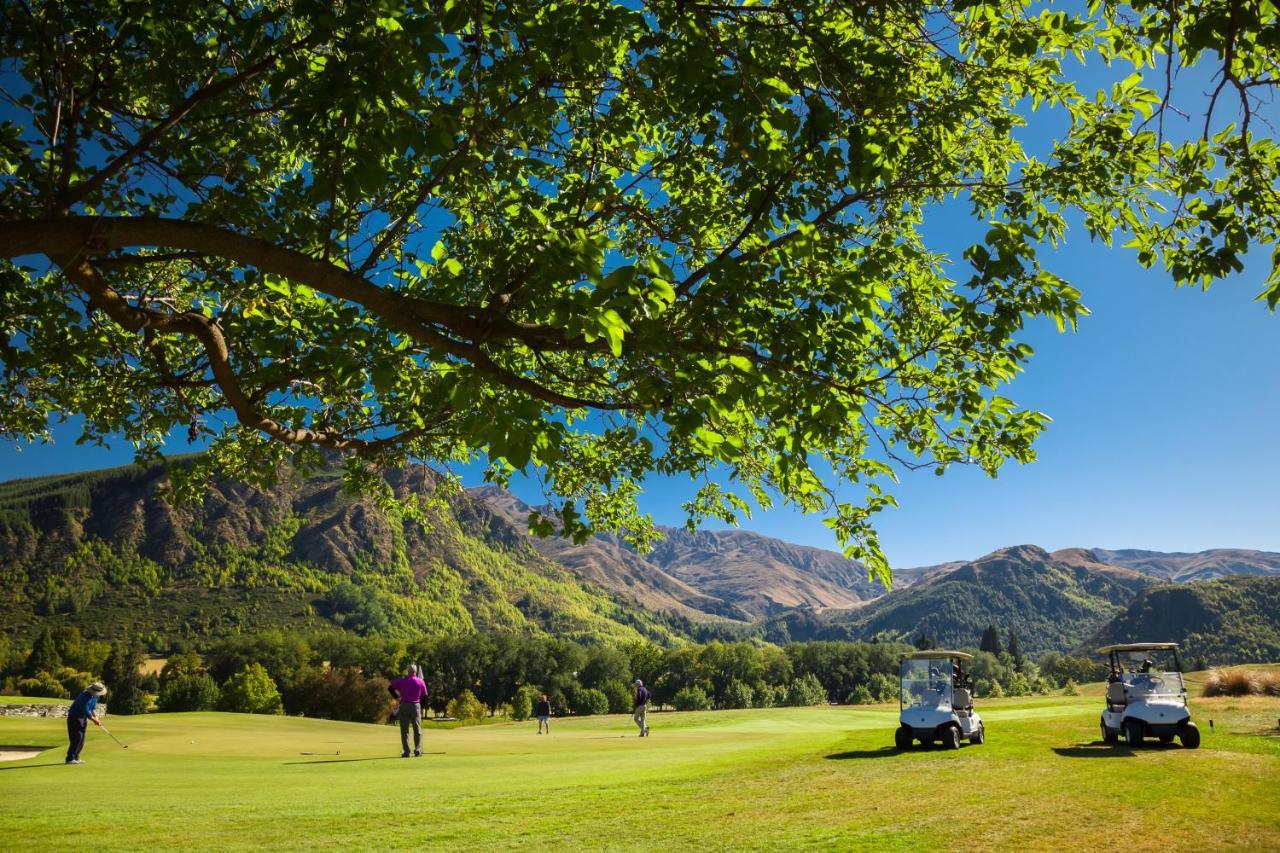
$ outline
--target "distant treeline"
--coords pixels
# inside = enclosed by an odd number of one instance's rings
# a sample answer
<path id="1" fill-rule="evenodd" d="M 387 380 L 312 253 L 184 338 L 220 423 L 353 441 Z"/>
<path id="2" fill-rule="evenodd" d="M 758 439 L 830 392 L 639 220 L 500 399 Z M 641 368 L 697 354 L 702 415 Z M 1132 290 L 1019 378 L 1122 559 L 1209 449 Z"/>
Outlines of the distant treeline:
<path id="1" fill-rule="evenodd" d="M 377 721 L 388 711 L 387 683 L 414 662 L 421 665 L 431 691 L 430 708 L 450 716 L 511 715 L 521 719 L 534 695 L 546 692 L 557 715 L 629 712 L 634 678 L 640 678 L 649 686 L 657 706 L 691 710 L 895 701 L 898 663 L 908 644 L 820 641 L 779 646 L 755 642 L 688 644 L 665 648 L 650 643 L 592 644 L 540 636 L 493 633 L 405 641 L 334 632 L 308 635 L 274 631 L 231 638 L 171 656 L 161 673 L 142 676 L 143 650 L 138 642 L 103 643 L 84 640 L 76 628 L 43 629 L 30 648 L 15 647 L 9 638 L 0 638 L 0 679 L 6 691 L 45 696 L 70 696 L 99 676 L 109 684 L 111 713 L 138 713 L 154 707 L 163 710 L 224 710 Z M 1035 662 L 1017 655 L 1015 650 L 975 651 L 971 666 L 978 696 L 1028 695 L 1103 677 L 1101 662 L 1051 653 Z"/>

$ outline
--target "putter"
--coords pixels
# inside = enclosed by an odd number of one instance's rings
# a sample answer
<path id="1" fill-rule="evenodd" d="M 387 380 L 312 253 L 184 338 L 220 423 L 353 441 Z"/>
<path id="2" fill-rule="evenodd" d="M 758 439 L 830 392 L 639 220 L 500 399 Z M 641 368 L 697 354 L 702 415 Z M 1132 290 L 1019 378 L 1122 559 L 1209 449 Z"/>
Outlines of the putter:
<path id="1" fill-rule="evenodd" d="M 110 732 L 105 725 L 99 723 L 99 727 L 110 737 L 119 745 L 124 749 L 128 749 L 128 746 L 124 744 Z"/>

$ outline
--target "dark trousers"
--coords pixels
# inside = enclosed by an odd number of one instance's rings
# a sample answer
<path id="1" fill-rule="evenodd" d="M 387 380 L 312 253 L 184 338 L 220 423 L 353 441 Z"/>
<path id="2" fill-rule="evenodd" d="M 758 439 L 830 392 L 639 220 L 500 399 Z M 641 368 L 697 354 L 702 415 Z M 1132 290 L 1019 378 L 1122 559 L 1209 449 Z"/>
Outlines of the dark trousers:
<path id="1" fill-rule="evenodd" d="M 397 715 L 400 727 L 402 750 L 404 754 L 409 754 L 409 732 L 412 727 L 413 733 L 414 751 L 419 752 L 421 748 L 421 739 L 422 735 L 421 724 L 421 709 L 418 703 L 401 702 L 398 709 Z"/>
<path id="2" fill-rule="evenodd" d="M 85 743 L 88 719 L 84 717 L 67 717 L 67 730 L 69 742 L 69 746 L 66 757 L 66 761 L 77 760 Z"/>

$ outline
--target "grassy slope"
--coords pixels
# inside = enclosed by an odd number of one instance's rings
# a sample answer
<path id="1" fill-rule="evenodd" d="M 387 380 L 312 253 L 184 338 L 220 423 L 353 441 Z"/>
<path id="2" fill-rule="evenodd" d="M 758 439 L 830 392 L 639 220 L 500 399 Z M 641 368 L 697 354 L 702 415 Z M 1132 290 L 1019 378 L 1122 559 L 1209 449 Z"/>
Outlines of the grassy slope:
<path id="1" fill-rule="evenodd" d="M 1028 847 L 1112 849 L 1121 838 L 1125 850 L 1277 848 L 1280 836 L 1280 738 L 1257 734 L 1280 714 L 1276 699 L 1195 700 L 1193 711 L 1203 724 L 1205 742 L 1199 751 L 1153 747 L 1139 752 L 1095 746 L 1098 701 L 1090 696 L 984 702 L 990 740 L 986 746 L 899 754 L 889 748 L 897 708 L 829 708 L 653 715 L 654 737 L 641 741 L 623 716 L 556 722 L 553 737 L 535 737 L 532 723 L 428 731 L 426 759 L 400 760 L 393 728 L 308 720 L 207 714 L 114 718 L 108 724 L 131 748 L 125 752 L 94 731 L 81 768 L 60 765 L 61 721 L 0 719 L 0 744 L 46 744 L 54 749 L 36 758 L 0 766 L 0 820 L 10 850 L 89 844 L 102 849 L 208 848 L 421 847 L 486 849 L 553 845 L 562 849 L 873 847 L 884 849 Z M 66 809 L 70 778 L 79 786 L 77 809 Z M 342 740 L 341 756 L 300 755 L 333 750 Z"/>

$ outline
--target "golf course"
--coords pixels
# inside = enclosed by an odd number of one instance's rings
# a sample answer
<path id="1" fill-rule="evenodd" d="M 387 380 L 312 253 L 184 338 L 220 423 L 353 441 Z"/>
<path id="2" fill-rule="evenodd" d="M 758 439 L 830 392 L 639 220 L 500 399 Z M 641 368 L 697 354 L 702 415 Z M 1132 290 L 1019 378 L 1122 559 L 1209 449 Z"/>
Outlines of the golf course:
<path id="1" fill-rule="evenodd" d="M 1105 746 L 1097 741 L 1100 685 L 1088 685 L 1080 695 L 983 701 L 989 741 L 960 749 L 891 749 L 897 705 L 652 714 L 652 737 L 640 740 L 626 716 L 555 719 L 551 736 L 535 736 L 534 723 L 498 723 L 469 727 L 428 726 L 422 759 L 400 759 L 394 727 L 283 717 L 204 713 L 105 718 L 124 750 L 101 731 L 91 731 L 83 767 L 63 766 L 64 731 L 61 719 L 0 718 L 0 745 L 46 747 L 32 758 L 0 764 L 0 820 L 8 851 L 87 845 L 100 849 L 295 849 L 323 847 L 373 848 L 502 849 L 553 845 L 558 848 L 849 849 L 999 848 L 1060 849 L 1276 849 L 1280 844 L 1280 699 L 1261 697 L 1192 699 L 1192 711 L 1204 734 L 1202 748 Z"/>

